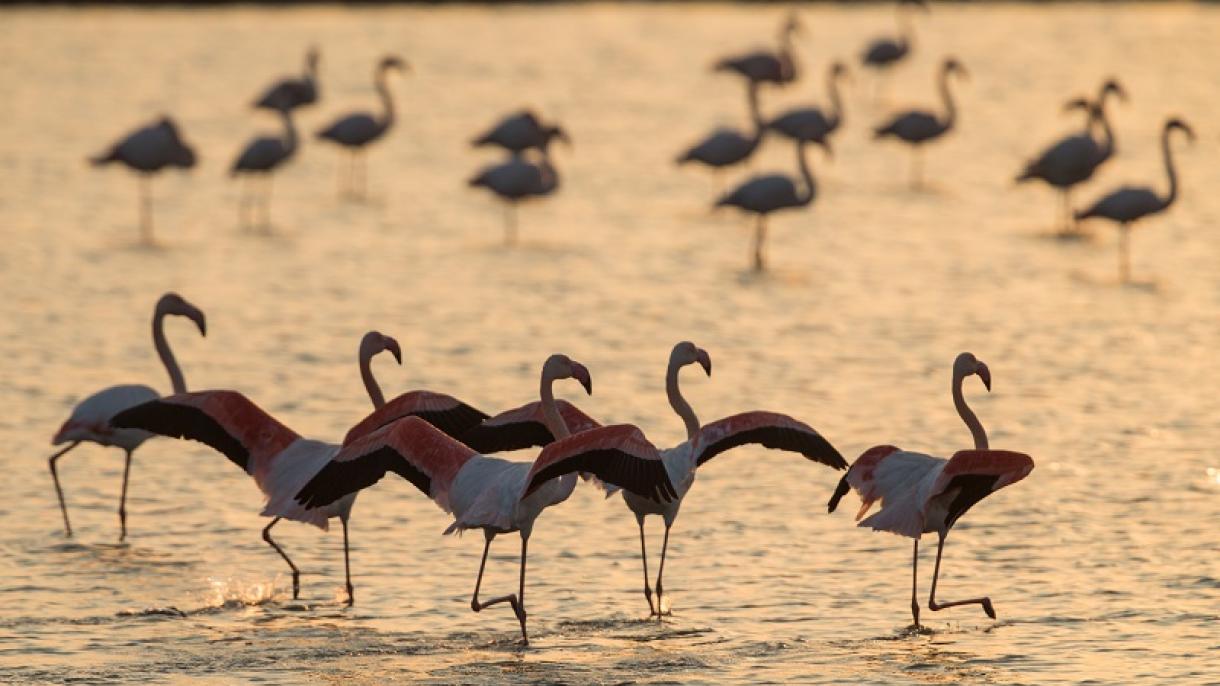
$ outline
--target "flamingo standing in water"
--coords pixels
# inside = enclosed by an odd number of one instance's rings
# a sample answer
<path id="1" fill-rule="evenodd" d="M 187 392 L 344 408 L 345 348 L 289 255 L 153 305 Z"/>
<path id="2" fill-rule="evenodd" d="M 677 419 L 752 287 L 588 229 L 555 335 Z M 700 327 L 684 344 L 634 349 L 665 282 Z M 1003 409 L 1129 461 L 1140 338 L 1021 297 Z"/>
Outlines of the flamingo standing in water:
<path id="1" fill-rule="evenodd" d="M 516 462 L 481 455 L 463 443 L 449 438 L 422 420 L 408 417 L 359 438 L 337 455 L 295 497 L 304 509 L 323 508 L 377 482 L 390 471 L 409 481 L 455 519 L 444 533 L 481 528 L 486 539 L 470 608 L 477 613 L 496 604 L 509 603 L 519 623 L 524 644 L 528 644 L 524 598 L 527 544 L 536 520 L 546 508 L 566 501 L 576 486 L 575 473 L 552 473 L 556 452 L 580 446 L 593 451 L 591 459 L 585 461 L 578 469 L 623 489 L 662 500 L 675 494 L 661 462 L 608 449 L 597 453 L 597 444 L 583 440 L 594 432 L 570 434 L 553 396 L 553 381 L 574 378 L 591 394 L 591 378 L 586 368 L 564 355 L 552 355 L 542 368 L 540 390 L 542 415 L 550 433 L 564 439 L 543 450 L 535 462 Z M 496 534 L 519 532 L 522 542 L 518 592 L 480 601 L 479 592 L 490 546 Z"/>
<path id="2" fill-rule="evenodd" d="M 1106 195 L 1087 208 L 1074 214 L 1076 221 L 1096 217 L 1105 218 L 1118 223 L 1119 232 L 1119 275 L 1122 282 L 1127 283 L 1130 277 L 1129 236 L 1131 224 L 1147 216 L 1165 211 L 1176 201 L 1179 192 L 1177 175 L 1174 166 L 1169 142 L 1172 131 L 1181 130 L 1192 142 L 1195 137 L 1192 129 L 1182 119 L 1172 118 L 1165 123 L 1162 130 L 1161 143 L 1163 158 L 1168 178 L 1168 193 L 1164 196 L 1158 195 L 1152 188 L 1124 186 Z"/>
<path id="3" fill-rule="evenodd" d="M 896 6 L 896 18 L 899 34 L 897 39 L 886 37 L 876 39 L 867 46 L 861 58 L 864 67 L 884 72 L 889 70 L 908 56 L 914 43 L 914 32 L 907 6 L 918 7 L 927 13 L 928 7 L 925 0 L 899 0 Z"/>
<path id="4" fill-rule="evenodd" d="M 254 108 L 277 110 L 293 109 L 315 103 L 318 97 L 317 78 L 317 71 L 320 53 L 317 47 L 310 47 L 306 55 L 304 74 L 299 78 L 291 77 L 280 80 L 267 89 L 262 96 L 255 101 Z"/>
<path id="5" fill-rule="evenodd" d="M 358 112 L 342 117 L 317 133 L 317 138 L 332 141 L 349 151 L 348 173 L 346 177 L 341 174 L 341 192 L 357 197 L 367 196 L 367 161 L 364 157 L 366 147 L 383 136 L 395 121 L 395 110 L 386 80 L 387 72 L 392 69 L 401 72 L 409 69 L 409 65 L 399 57 L 391 55 L 383 58 L 377 65 L 374 75 L 374 83 L 383 105 L 383 113 L 379 116 L 365 112 Z M 358 156 L 360 160 L 360 190 L 357 194 L 355 180 Z"/>
<path id="6" fill-rule="evenodd" d="M 120 541 L 125 540 L 127 515 L 125 506 L 129 474 L 133 451 L 152 436 L 145 431 L 112 428 L 109 424 L 111 418 L 122 411 L 160 396 L 155 390 L 145 385 L 115 385 L 97 392 L 80 402 L 52 439 L 52 445 L 70 444 L 49 457 L 49 464 L 64 521 L 66 535 L 70 537 L 72 532 L 63 492 L 58 478 L 57 463 L 60 458 L 83 442 L 122 448 L 126 452 L 120 501 L 118 512 L 121 528 Z M 194 322 L 202 335 L 206 336 L 206 321 L 203 312 L 175 293 L 167 293 L 158 300 L 154 309 L 152 324 L 154 346 L 170 378 L 174 393 L 186 392 L 184 378 L 164 334 L 164 318 L 168 315 L 184 316 Z"/>
<path id="7" fill-rule="evenodd" d="M 487 188 L 505 203 L 505 244 L 511 246 L 517 243 L 517 206 L 520 202 L 553 194 L 559 185 L 560 179 L 558 171 L 553 164 L 549 153 L 550 138 L 541 141 L 539 161 L 532 161 L 524 156 L 514 156 L 502 163 L 486 167 L 468 180 L 468 186 Z"/>
<path id="8" fill-rule="evenodd" d="M 1032 459 L 1026 454 L 989 448 L 987 436 L 977 417 L 964 401 L 961 384 L 966 377 L 977 374 L 990 391 L 991 377 L 987 366 L 968 352 L 959 355 L 953 364 L 952 395 L 956 409 L 973 436 L 975 449 L 959 451 L 948 459 L 902 450 L 890 445 L 876 446 L 864 452 L 843 477 L 828 504 L 828 511 L 833 513 L 842 497 L 853 487 L 864 501 L 856 516 L 859 526 L 893 533 L 914 539 L 911 609 L 915 628 L 919 628 L 919 604 L 917 600 L 918 543 L 922 533 L 938 533 L 936 564 L 928 604 L 929 610 L 936 611 L 959 605 L 978 604 L 991 619 L 997 618 L 991 600 L 987 597 L 947 602 L 936 601 L 936 587 L 945 539 L 950 529 L 966 511 L 986 496 L 1027 476 L 1034 467 Z M 860 521 L 878 499 L 882 503 L 879 511 Z"/>
<path id="9" fill-rule="evenodd" d="M 968 74 L 966 70 L 956 58 L 947 58 L 943 63 L 938 80 L 940 93 L 945 107 L 945 114 L 943 118 L 933 113 L 920 110 L 912 110 L 898 114 L 886 124 L 876 127 L 874 131 L 874 138 L 879 139 L 892 136 L 912 146 L 912 163 L 911 186 L 917 189 L 922 183 L 922 173 L 921 154 L 923 145 L 941 137 L 952 129 L 956 121 L 956 108 L 948 84 L 948 77 L 953 73 L 965 78 Z"/>
<path id="10" fill-rule="evenodd" d="M 803 187 L 798 189 L 794 180 L 786 175 L 774 174 L 756 176 L 722 197 L 716 202 L 715 207 L 733 206 L 757 216 L 753 254 L 753 269 L 760 273 L 764 268 L 763 246 L 765 241 L 767 216 L 773 212 L 785 209 L 804 207 L 812 203 L 816 196 L 816 183 L 806 159 L 805 148 L 808 141 L 801 139 L 796 142 L 797 161 Z M 830 153 L 828 140 L 814 141 Z"/>
<path id="11" fill-rule="evenodd" d="M 1089 179 L 1099 167 L 1113 156 L 1115 149 L 1115 140 L 1112 128 L 1106 116 L 1105 107 L 1108 96 L 1113 94 L 1126 101 L 1126 93 L 1118 82 L 1111 79 L 1104 83 L 1096 101 L 1091 103 L 1087 98 L 1073 99 L 1066 104 L 1066 110 L 1085 109 L 1089 115 L 1084 132 L 1063 138 L 1043 151 L 1037 158 L 1028 163 L 1016 180 L 1018 183 L 1035 179 L 1041 180 L 1060 191 L 1061 200 L 1063 233 L 1069 235 L 1076 232 L 1072 213 L 1070 195 L 1072 187 Z M 1093 135 L 1094 126 L 1100 126 L 1103 137 L 1100 142 Z"/>
<path id="12" fill-rule="evenodd" d="M 675 160 L 678 165 L 683 165 L 688 162 L 698 162 L 717 171 L 745 161 L 756 151 L 763 136 L 764 127 L 759 109 L 758 96 L 758 82 L 750 81 L 747 87 L 748 105 L 753 131 L 748 134 L 729 128 L 719 128 L 688 149 Z"/>
<path id="13" fill-rule="evenodd" d="M 848 74 L 846 65 L 837 61 L 831 65 L 827 79 L 827 86 L 830 108 L 828 113 L 815 106 L 791 109 L 768 122 L 765 128 L 775 131 L 783 136 L 793 140 L 807 139 L 813 141 L 822 141 L 839 128 L 843 122 L 843 110 L 838 86 L 838 82 Z"/>
<path id="14" fill-rule="evenodd" d="M 118 414 L 111 421 L 111 426 L 141 430 L 172 437 L 200 441 L 221 453 L 252 477 L 267 499 L 261 515 L 274 518 L 262 531 L 263 540 L 275 550 L 292 570 L 294 599 L 299 598 L 300 570 L 271 536 L 271 529 L 283 519 L 311 524 L 325 531 L 331 518 L 338 517 L 343 527 L 345 576 L 348 606 L 355 602 L 350 569 L 348 522 L 356 494 L 352 492 L 322 507 L 306 509 L 295 502 L 292 497 L 308 482 L 321 472 L 333 457 L 342 453 L 343 446 L 304 438 L 268 414 L 239 392 L 228 390 L 210 390 L 191 393 L 182 393 L 142 404 Z M 375 405 L 382 397 L 369 368 L 371 357 L 385 349 L 401 361 L 398 342 L 377 332 L 370 332 L 362 340 L 359 352 L 359 366 L 370 398 Z"/>
<path id="15" fill-rule="evenodd" d="M 497 124 L 473 140 L 471 144 L 474 148 L 493 145 L 506 149 L 514 156 L 518 156 L 531 148 L 542 150 L 554 139 L 559 139 L 571 146 L 570 139 L 562 127 L 556 124 L 547 123 L 530 110 L 523 110 L 506 116 Z"/>
<path id="16" fill-rule="evenodd" d="M 89 159 L 94 166 L 103 166 L 115 161 L 121 163 L 139 174 L 140 216 L 140 228 L 143 243 L 153 244 L 152 201 L 150 185 L 151 176 L 167 167 L 192 168 L 196 163 L 195 151 L 181 137 L 178 126 L 168 117 L 163 117 L 156 122 L 138 129 L 117 142 L 107 151 Z"/>
<path id="17" fill-rule="evenodd" d="M 231 168 L 231 175 L 242 175 L 249 179 L 262 177 L 264 186 L 262 203 L 263 207 L 263 216 L 262 227 L 270 228 L 270 210 L 272 174 L 295 154 L 298 143 L 297 131 L 294 126 L 290 109 L 280 109 L 285 131 L 283 137 L 262 136 L 254 139 L 245 147 Z M 250 192 L 249 184 L 243 186 L 242 196 L 239 202 L 239 223 L 246 226 L 247 207 L 258 203 Z"/>
<path id="18" fill-rule="evenodd" d="M 799 74 L 793 50 L 792 35 L 801 31 L 802 27 L 795 12 L 790 12 L 781 26 L 779 34 L 779 48 L 778 52 L 758 51 L 738 56 L 724 58 L 715 63 L 713 70 L 718 71 L 731 71 L 756 84 L 767 83 L 778 85 L 784 85 L 795 80 Z"/>

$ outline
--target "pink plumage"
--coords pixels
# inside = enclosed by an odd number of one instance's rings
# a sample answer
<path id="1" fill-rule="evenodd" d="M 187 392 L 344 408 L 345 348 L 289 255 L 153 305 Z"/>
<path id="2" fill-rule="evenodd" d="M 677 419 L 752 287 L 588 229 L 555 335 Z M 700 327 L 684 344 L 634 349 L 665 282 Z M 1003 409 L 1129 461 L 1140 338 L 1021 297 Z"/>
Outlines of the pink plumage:
<path id="1" fill-rule="evenodd" d="M 375 410 L 348 431 L 343 442 L 346 446 L 361 437 L 404 417 L 417 416 L 425 419 L 450 435 L 457 437 L 485 419 L 487 415 L 449 395 L 423 390 L 403 393 Z"/>

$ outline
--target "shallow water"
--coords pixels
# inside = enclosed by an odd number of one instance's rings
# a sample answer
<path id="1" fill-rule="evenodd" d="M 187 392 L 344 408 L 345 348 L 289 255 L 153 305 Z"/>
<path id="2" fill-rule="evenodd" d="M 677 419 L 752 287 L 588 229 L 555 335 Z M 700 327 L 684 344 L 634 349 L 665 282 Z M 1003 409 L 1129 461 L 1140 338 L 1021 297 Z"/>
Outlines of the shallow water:
<path id="1" fill-rule="evenodd" d="M 937 7 L 919 23 L 919 51 L 874 101 L 874 82 L 857 73 L 832 164 L 814 153 L 821 194 L 811 211 L 778 216 L 772 224 L 769 276 L 747 273 L 748 221 L 707 211 L 718 181 L 669 160 L 714 124 L 745 125 L 740 86 L 706 67 L 716 56 L 766 41 L 783 12 L 781 7 L 588 5 L 544 8 L 5 11 L 0 26 L 0 285 L 3 293 L 0 440 L 9 446 L 7 496 L 0 505 L 0 680 L 257 682 L 936 683 L 1218 682 L 1220 459 L 1209 450 L 1220 434 L 1219 269 L 1214 75 L 1220 12 L 1204 6 Z M 665 580 L 674 615 L 661 623 L 645 620 L 635 523 L 623 505 L 585 486 L 540 519 L 531 540 L 527 600 L 534 643 L 523 651 L 508 609 L 468 610 L 482 537 L 440 537 L 448 518 L 406 483 L 390 479 L 360 497 L 352 522 L 357 606 L 343 608 L 341 535 L 283 523 L 278 537 L 304 570 L 302 600 L 293 602 L 285 567 L 260 538 L 259 493 L 227 460 L 198 445 L 160 439 L 141 448 L 133 467 L 128 544 L 116 545 L 121 451 L 82 446 L 60 464 L 77 536 L 65 540 L 45 461 L 49 437 L 83 395 L 115 382 L 169 386 L 148 342 L 148 318 L 156 295 L 172 288 L 208 312 L 208 338 L 173 320 L 168 333 L 192 388 L 237 387 L 302 434 L 335 440 L 368 409 L 354 364 L 359 335 L 376 327 L 402 342 L 405 365 L 375 363 L 385 389 L 442 389 L 492 412 L 531 399 L 542 358 L 560 350 L 588 364 L 597 382 L 589 399 L 573 383 L 559 392 L 603 420 L 636 422 L 663 446 L 681 440 L 682 425 L 666 407 L 662 376 L 670 345 L 688 337 L 712 352 L 713 378 L 687 371 L 684 390 L 704 421 L 753 407 L 786 411 L 816 426 L 849 458 L 880 442 L 947 455 L 970 441 L 949 402 L 949 363 L 967 348 L 991 365 L 995 392 L 966 391 L 998 447 L 1028 451 L 1039 465 L 1029 479 L 977 505 L 948 538 L 941 584 L 946 598 L 990 594 L 998 622 L 969 606 L 923 616 L 932 633 L 909 634 L 909 542 L 852 527 L 855 495 L 832 517 L 823 509 L 838 476 L 791 456 L 745 448 L 706 465 L 673 531 Z M 1170 112 L 1194 122 L 1201 139 L 1179 156 L 1185 187 L 1179 205 L 1135 232 L 1136 286 L 1116 284 L 1114 231 L 1097 224 L 1092 241 L 1066 242 L 1049 237 L 1056 199 L 1045 187 L 1014 187 L 1010 177 L 1046 142 L 1081 125 L 1057 108 L 1110 74 L 1121 76 L 1132 102 L 1113 108 L 1121 152 L 1079 195 L 1080 202 L 1122 182 L 1164 184 L 1155 131 Z M 278 125 L 245 105 L 273 77 L 296 70 L 308 43 L 321 45 L 323 102 L 299 118 L 309 132 L 344 110 L 373 105 L 367 74 L 381 52 L 399 51 L 416 69 L 395 84 L 401 120 L 370 156 L 371 200 L 360 204 L 335 198 L 335 151 L 310 143 L 276 182 L 271 235 L 239 230 L 228 164 L 247 137 Z M 501 209 L 463 181 L 495 154 L 467 149 L 466 140 L 502 112 L 529 103 L 567 125 L 576 145 L 556 152 L 564 183 L 559 195 L 521 210 L 521 247 L 501 248 Z M 202 166 L 155 180 L 158 248 L 137 247 L 135 182 L 121 170 L 92 171 L 82 160 L 159 111 L 175 113 Z M 928 190 L 908 191 L 906 151 L 869 140 L 867 126 L 901 103 L 934 104 L 930 74 L 944 53 L 957 54 L 973 75 L 960 89 L 961 128 L 927 155 Z M 807 76 L 795 88 L 763 96 L 766 111 L 823 96 L 824 66 L 893 24 L 886 6 L 804 8 L 811 35 L 799 45 Z M 505 536 L 494 545 L 484 592 L 515 588 L 517 539 Z M 753 168 L 791 171 L 791 148 L 769 141 Z M 650 562 L 655 574 L 661 525 L 651 521 Z M 931 545 L 921 562 L 926 595 Z"/>

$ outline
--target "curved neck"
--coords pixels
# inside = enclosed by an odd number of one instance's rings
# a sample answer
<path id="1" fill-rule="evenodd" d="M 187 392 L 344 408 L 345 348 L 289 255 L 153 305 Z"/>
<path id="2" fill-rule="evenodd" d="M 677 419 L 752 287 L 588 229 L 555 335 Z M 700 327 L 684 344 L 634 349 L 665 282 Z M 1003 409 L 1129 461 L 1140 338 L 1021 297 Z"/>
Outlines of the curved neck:
<path id="1" fill-rule="evenodd" d="M 1096 121 L 1101 126 L 1103 135 L 1102 148 L 1102 159 L 1108 158 L 1113 154 L 1114 148 L 1114 140 L 1113 131 L 1106 115 L 1104 107 L 1104 96 L 1097 106 Z"/>
<path id="2" fill-rule="evenodd" d="M 553 384 L 554 378 L 548 374 L 544 374 L 541 381 L 540 394 L 545 423 L 552 436 L 557 440 L 569 437 L 570 433 L 557 407 L 553 394 Z"/>
<path id="3" fill-rule="evenodd" d="M 842 104 L 838 87 L 838 83 L 840 72 L 832 71 L 829 77 L 827 87 L 829 99 L 831 106 L 831 119 L 830 123 L 832 127 L 838 127 L 842 122 Z"/>
<path id="4" fill-rule="evenodd" d="M 183 375 L 169 346 L 164 333 L 163 322 L 166 315 L 162 312 L 156 312 L 152 323 L 154 344 L 157 352 L 170 377 L 173 393 L 178 394 L 186 392 L 186 387 Z"/>
<path id="5" fill-rule="evenodd" d="M 679 386 L 679 373 L 681 365 L 671 361 L 668 368 L 666 378 L 666 392 L 670 405 L 676 413 L 684 422 L 688 439 L 692 439 L 702 426 L 692 408 L 682 395 Z"/>
<path id="6" fill-rule="evenodd" d="M 384 69 L 379 71 L 375 79 L 376 88 L 381 98 L 384 110 L 384 113 L 380 123 L 382 128 L 387 128 L 394 120 L 395 113 L 393 103 L 386 80 L 386 73 Z"/>
<path id="7" fill-rule="evenodd" d="M 1178 193 L 1178 181 L 1176 171 L 1173 162 L 1169 139 L 1172 129 L 1167 128 L 1163 133 L 1162 138 L 1162 151 L 1167 174 L 1168 178 L 1169 188 L 1167 196 L 1162 199 L 1162 208 L 1167 207 L 1175 201 Z"/>
<path id="8" fill-rule="evenodd" d="M 963 376 L 954 374 L 952 392 L 955 407 L 959 415 L 970 430 L 974 441 L 975 450 L 989 450 L 989 445 L 985 431 L 977 417 L 965 402 L 962 390 Z"/>
<path id="9" fill-rule="evenodd" d="M 941 72 L 939 87 L 945 107 L 946 113 L 944 124 L 947 127 L 952 126 L 955 121 L 956 113 L 955 105 L 949 85 L 949 80 L 950 72 L 946 69 Z"/>
<path id="10" fill-rule="evenodd" d="M 359 365 L 361 377 L 369 397 L 375 409 L 378 409 L 385 405 L 385 399 L 379 385 L 373 375 L 371 369 L 371 359 L 375 353 L 370 353 L 362 350 L 359 357 Z"/>
<path id="11" fill-rule="evenodd" d="M 805 205 L 811 202 L 813 198 L 815 182 L 807 160 L 807 142 L 803 140 L 797 144 L 797 158 L 799 171 L 804 182 L 804 188 L 799 195 L 798 201 L 801 205 Z"/>

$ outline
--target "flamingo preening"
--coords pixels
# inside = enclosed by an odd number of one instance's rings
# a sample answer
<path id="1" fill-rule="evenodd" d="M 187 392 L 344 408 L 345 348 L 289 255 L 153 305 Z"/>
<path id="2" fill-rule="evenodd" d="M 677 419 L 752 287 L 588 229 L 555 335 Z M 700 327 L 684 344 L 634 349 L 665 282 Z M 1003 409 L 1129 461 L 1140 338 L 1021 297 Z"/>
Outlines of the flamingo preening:
<path id="1" fill-rule="evenodd" d="M 120 541 L 125 539 L 127 531 L 126 495 L 133 451 L 153 435 L 144 431 L 132 429 L 114 429 L 109 424 L 110 419 L 122 411 L 160 396 L 155 390 L 145 385 L 115 385 L 97 392 L 78 403 L 71 414 L 52 439 L 52 445 L 70 444 L 49 457 L 49 464 L 64 521 L 66 536 L 71 536 L 72 532 L 63 492 L 58 478 L 57 463 L 60 458 L 83 442 L 122 448 L 125 452 L 125 462 L 118 514 L 121 528 Z M 175 293 L 167 293 L 158 300 L 154 309 L 152 327 L 154 346 L 170 378 L 174 394 L 185 392 L 185 380 L 165 337 L 163 321 L 167 315 L 183 316 L 194 322 L 202 335 L 206 336 L 206 321 L 203 312 Z"/>
<path id="2" fill-rule="evenodd" d="M 196 163 L 195 151 L 182 138 L 177 125 L 167 116 L 149 125 L 138 129 L 117 142 L 107 151 L 89 159 L 94 166 L 100 166 L 115 162 L 121 163 L 139 174 L 140 216 L 140 225 L 142 240 L 149 245 L 153 242 L 152 211 L 152 201 L 150 185 L 151 175 L 167 167 L 192 168 Z"/>
<path id="3" fill-rule="evenodd" d="M 342 117 L 317 133 L 317 138 L 331 141 L 347 149 L 349 155 L 347 175 L 340 173 L 341 185 L 341 194 L 345 193 L 355 197 L 367 196 L 367 162 L 363 157 L 366 147 L 384 135 L 394 122 L 395 112 L 392 98 L 387 83 L 387 72 L 392 69 L 401 72 L 409 69 L 409 65 L 399 57 L 391 55 L 380 60 L 374 72 L 374 84 L 383 106 L 383 113 L 379 116 L 366 112 L 358 112 Z M 360 168 L 360 191 L 356 191 L 355 175 Z"/>
<path id="4" fill-rule="evenodd" d="M 261 531 L 264 539 L 292 569 L 294 599 L 299 597 L 301 572 L 271 535 L 272 528 L 283 519 L 311 524 L 325 531 L 331 518 L 338 517 L 343 527 L 345 579 L 349 605 L 354 604 L 354 588 L 351 580 L 348 523 L 356 492 L 352 491 L 322 507 L 304 508 L 292 498 L 308 482 L 320 473 L 335 456 L 344 454 L 348 447 L 304 438 L 268 414 L 239 392 L 228 390 L 211 390 L 191 393 L 182 393 L 145 403 L 120 413 L 111 420 L 111 426 L 146 431 L 161 435 L 200 441 L 221 453 L 252 477 L 267 500 L 261 516 L 275 518 Z M 371 357 L 385 349 L 401 359 L 397 342 L 376 332 L 371 332 L 362 339 L 359 351 L 361 375 L 371 400 L 376 404 L 382 397 L 369 368 Z M 404 417 L 410 412 L 399 408 Z"/>
<path id="5" fill-rule="evenodd" d="M 842 126 L 844 114 L 838 84 L 841 79 L 848 75 L 847 67 L 841 62 L 837 61 L 831 65 L 827 79 L 827 88 L 829 103 L 829 110 L 825 111 L 816 106 L 791 109 L 768 122 L 765 128 L 775 131 L 785 137 L 795 140 L 803 139 L 820 142 Z"/>
<path id="6" fill-rule="evenodd" d="M 758 82 L 750 81 L 747 86 L 748 105 L 753 131 L 749 134 L 730 128 L 718 128 L 699 142 L 689 148 L 676 159 L 678 166 L 689 162 L 697 162 L 718 171 L 746 160 L 756 151 L 763 136 L 764 127 L 759 109 L 758 94 Z"/>
<path id="7" fill-rule="evenodd" d="M 565 502 L 576 486 L 576 475 L 571 470 L 553 474 L 556 457 L 577 448 L 592 451 L 578 469 L 615 486 L 662 500 L 675 494 L 661 461 L 617 451 L 609 441 L 600 452 L 597 443 L 585 440 L 593 431 L 571 435 L 553 395 L 553 381 L 573 377 L 591 394 L 591 379 L 586 367 L 562 355 L 551 355 L 542 368 L 540 389 L 542 417 L 550 433 L 563 439 L 545 448 L 534 462 L 517 462 L 481 455 L 466 445 L 448 437 L 421 419 L 407 418 L 375 430 L 351 443 L 296 494 L 296 500 L 304 509 L 323 508 L 381 480 L 389 471 L 405 478 L 455 518 L 445 533 L 481 528 L 486 539 L 470 608 L 477 613 L 496 604 L 509 603 L 519 623 L 523 642 L 528 644 L 524 598 L 527 544 L 536 520 L 545 508 Z M 496 534 L 519 532 L 522 544 L 518 592 L 480 601 L 479 592 L 490 546 Z M 604 433 L 593 438 L 604 439 Z"/>
<path id="8" fill-rule="evenodd" d="M 549 150 L 550 138 L 542 140 L 537 161 L 532 161 L 524 155 L 514 156 L 504 162 L 486 167 L 468 180 L 468 187 L 485 187 L 505 203 L 505 245 L 515 245 L 517 238 L 517 206 L 520 202 L 553 194 L 560 184 L 559 174 L 552 162 Z"/>
<path id="9" fill-rule="evenodd" d="M 239 223 L 247 226 L 247 208 L 259 204 L 250 188 L 250 184 L 255 179 L 261 177 L 263 188 L 262 198 L 263 214 L 262 227 L 270 228 L 270 207 L 273 172 L 289 160 L 295 153 L 298 146 L 298 138 L 290 109 L 286 108 L 279 111 L 283 121 L 284 129 L 284 137 L 261 136 L 254 139 L 246 146 L 235 161 L 231 169 L 231 175 L 243 175 L 248 181 L 243 187 L 239 205 Z"/>
<path id="10" fill-rule="evenodd" d="M 253 107 L 272 110 L 281 110 L 292 109 L 315 103 L 318 97 L 317 78 L 317 70 L 320 54 L 317 46 L 309 48 L 306 54 L 304 74 L 299 78 L 291 77 L 280 80 L 267 89 L 255 102 Z"/>
<path id="11" fill-rule="evenodd" d="M 516 157 L 532 147 L 541 151 L 554 139 L 560 139 L 571 146 L 571 141 L 564 129 L 557 124 L 547 123 L 530 110 L 523 110 L 506 116 L 494 126 L 471 141 L 473 148 L 492 145 L 502 147 Z"/>
<path id="12" fill-rule="evenodd" d="M 868 45 L 861 57 L 862 65 L 868 68 L 887 71 L 909 55 L 914 43 L 914 32 L 907 6 L 918 7 L 927 13 L 928 7 L 925 0 L 898 0 L 896 7 L 896 18 L 898 29 L 897 39 L 887 37 L 876 39 Z"/>
<path id="13" fill-rule="evenodd" d="M 779 31 L 779 48 L 777 52 L 759 51 L 737 56 L 724 58 L 716 62 L 712 68 L 716 71 L 731 71 L 756 84 L 767 83 L 782 85 L 792 82 L 799 76 L 792 43 L 792 35 L 803 30 L 795 11 L 787 15 Z"/>
<path id="14" fill-rule="evenodd" d="M 1170 133 L 1175 130 L 1181 130 L 1192 142 L 1195 137 L 1193 130 L 1182 119 L 1170 118 L 1163 126 L 1161 138 L 1162 153 L 1168 179 L 1168 192 L 1163 197 L 1150 188 L 1124 186 L 1104 196 L 1085 209 L 1076 212 L 1074 216 L 1077 221 L 1095 217 L 1105 218 L 1117 223 L 1119 230 L 1119 275 L 1122 282 L 1128 282 L 1130 277 L 1129 236 L 1131 224 L 1147 216 L 1165 211 L 1175 202 L 1179 193 L 1179 184 L 1170 149 Z"/>
<path id="15" fill-rule="evenodd" d="M 809 141 L 802 139 L 796 142 L 797 161 L 803 187 L 798 190 L 796 181 L 786 175 L 778 174 L 761 175 L 752 178 L 719 199 L 714 206 L 732 206 L 757 216 L 753 246 L 753 269 L 760 273 L 764 268 L 763 246 L 765 241 L 767 216 L 776 211 L 807 206 L 816 198 L 816 183 L 807 161 L 805 149 Z M 828 141 L 824 139 L 820 141 L 811 141 L 822 146 L 829 155 L 830 149 Z"/>
<path id="16" fill-rule="evenodd" d="M 1041 180 L 1059 191 L 1061 198 L 1062 215 L 1060 220 L 1065 234 L 1075 233 L 1070 196 L 1072 187 L 1089 179 L 1100 166 L 1114 155 L 1115 141 L 1113 130 L 1106 116 L 1105 107 L 1108 96 L 1113 94 L 1125 101 L 1128 96 L 1117 81 L 1111 79 L 1104 83 L 1096 101 L 1091 102 L 1085 98 L 1073 99 L 1067 103 L 1065 110 L 1085 109 L 1088 113 L 1087 125 L 1083 132 L 1063 138 L 1047 148 L 1035 159 L 1030 162 L 1016 179 L 1018 183 L 1036 179 Z M 1093 131 L 1095 125 L 1100 126 L 1103 137 L 1099 142 L 1095 137 Z"/>
<path id="17" fill-rule="evenodd" d="M 921 154 L 923 145 L 944 135 L 952 129 L 956 121 L 956 109 L 948 83 L 948 77 L 953 73 L 967 78 L 968 73 L 956 58 L 947 58 L 943 63 L 938 80 L 939 88 L 945 109 L 944 117 L 940 117 L 933 113 L 920 110 L 912 110 L 898 114 L 887 123 L 874 129 L 874 138 L 878 139 L 893 136 L 912 146 L 912 165 L 911 184 L 913 188 L 918 188 L 922 183 L 922 165 Z"/>
<path id="18" fill-rule="evenodd" d="M 864 452 L 843 477 L 828 504 L 828 511 L 833 513 L 842 497 L 854 488 L 864 501 L 856 516 L 858 526 L 914 538 L 911 609 L 915 628 L 919 628 L 919 604 L 917 600 L 918 543 L 922 533 L 938 533 L 937 559 L 928 603 L 929 610 L 936 611 L 959 605 L 979 604 L 991 619 L 997 617 L 989 597 L 946 602 L 936 601 L 936 587 L 945 539 L 950 529 L 966 511 L 986 496 L 1027 476 L 1034 467 L 1032 459 L 1026 454 L 989 448 L 987 436 L 977 417 L 967 405 L 962 394 L 962 382 L 966 377 L 977 374 L 990 391 L 991 379 L 988 367 L 968 352 L 959 355 L 953 364 L 952 395 L 956 409 L 974 437 L 974 449 L 958 451 L 948 459 L 902 450 L 891 445 L 876 446 Z M 878 512 L 860 521 L 878 499 L 882 503 Z"/>

